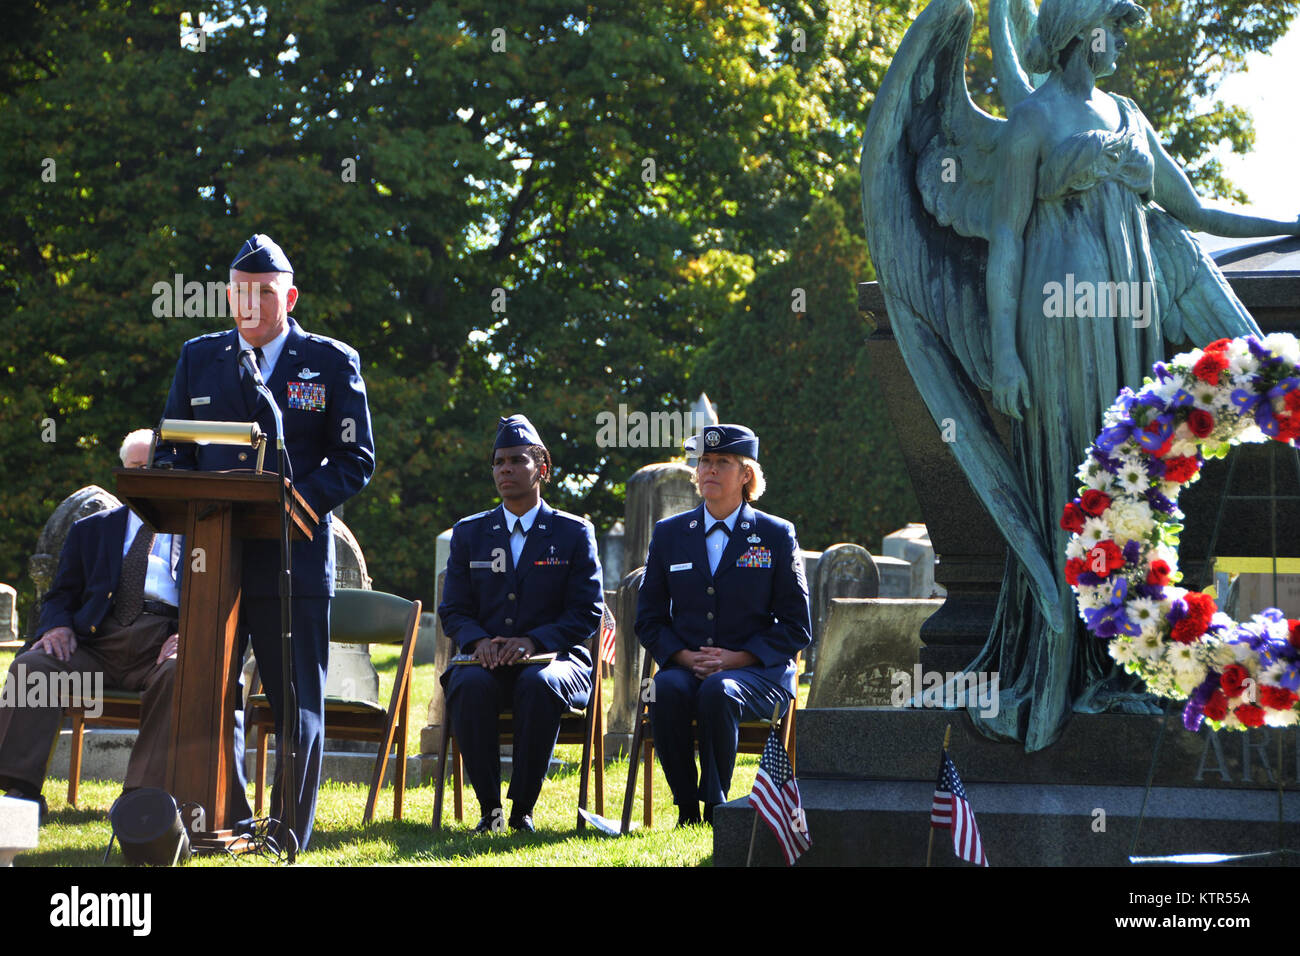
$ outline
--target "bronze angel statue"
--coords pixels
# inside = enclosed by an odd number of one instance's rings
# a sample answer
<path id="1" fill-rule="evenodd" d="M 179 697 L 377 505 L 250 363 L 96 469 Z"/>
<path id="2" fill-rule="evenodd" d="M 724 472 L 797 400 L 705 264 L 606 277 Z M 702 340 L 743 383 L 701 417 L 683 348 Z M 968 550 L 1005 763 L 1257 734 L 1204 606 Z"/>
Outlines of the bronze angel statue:
<path id="1" fill-rule="evenodd" d="M 991 0 L 990 33 L 1006 121 L 974 106 L 963 71 L 974 13 L 968 0 L 932 0 L 905 35 L 872 107 L 863 142 L 862 180 L 865 229 L 892 326 L 910 372 L 936 422 L 953 419 L 957 430 L 953 449 L 967 477 L 1007 539 L 1009 556 L 992 633 L 970 669 L 1000 674 L 999 710 L 994 718 L 970 714 L 985 733 L 1039 750 L 1055 741 L 1072 712 L 1152 712 L 1152 701 L 1114 666 L 1103 643 L 1084 631 L 1062 571 L 1068 535 L 1059 525 L 1060 508 L 1077 492 L 1076 470 L 1122 386 L 1137 388 L 1169 344 L 1195 346 L 1260 330 L 1190 231 L 1239 236 L 1300 235 L 1300 223 L 1247 216 L 1206 207 L 1133 100 L 1096 89 L 1096 80 L 1113 72 L 1129 31 L 1145 23 L 1145 9 L 1127 0 L 1043 0 Z M 1011 450 L 1001 445 L 979 391 L 991 391 L 994 406 L 1013 420 Z"/>

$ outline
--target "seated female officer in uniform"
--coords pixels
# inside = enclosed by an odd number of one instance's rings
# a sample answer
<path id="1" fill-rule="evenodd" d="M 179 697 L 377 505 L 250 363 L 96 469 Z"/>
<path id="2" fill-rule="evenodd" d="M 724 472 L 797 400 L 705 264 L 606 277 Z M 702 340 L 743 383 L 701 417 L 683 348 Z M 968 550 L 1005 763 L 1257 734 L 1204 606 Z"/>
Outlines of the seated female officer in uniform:
<path id="1" fill-rule="evenodd" d="M 758 437 L 744 425 L 711 425 L 685 443 L 689 455 L 699 455 L 694 478 L 704 502 L 694 510 L 659 521 L 653 533 L 638 603 L 635 633 L 660 667 L 654 679 L 651 715 L 655 744 L 679 813 L 679 825 L 701 821 L 711 821 L 713 808 L 728 798 L 741 721 L 770 718 L 778 706 L 782 713 L 796 692 L 795 655 L 811 641 L 809 598 L 794 527 L 787 521 L 752 508 L 766 486 L 758 462 Z M 701 768 L 698 783 L 693 752 L 698 742 Z"/>
<path id="2" fill-rule="evenodd" d="M 502 505 L 458 521 L 453 530 L 440 611 L 443 628 L 468 661 L 452 665 L 443 676 L 452 727 L 482 811 L 476 833 L 505 829 L 501 811 L 498 714 L 507 708 L 514 714 L 513 769 L 508 796 L 512 801 L 510 829 L 533 831 L 532 813 L 556 743 L 562 715 L 569 709 L 586 707 L 592 687 L 592 659 L 583 642 L 592 637 L 600 621 L 603 603 L 602 579 L 592 525 L 583 518 L 550 508 L 541 496 L 541 485 L 550 478 L 551 458 L 532 424 L 521 414 L 499 420 L 491 470 Z M 530 656 L 555 654 L 548 662 L 525 664 Z"/>

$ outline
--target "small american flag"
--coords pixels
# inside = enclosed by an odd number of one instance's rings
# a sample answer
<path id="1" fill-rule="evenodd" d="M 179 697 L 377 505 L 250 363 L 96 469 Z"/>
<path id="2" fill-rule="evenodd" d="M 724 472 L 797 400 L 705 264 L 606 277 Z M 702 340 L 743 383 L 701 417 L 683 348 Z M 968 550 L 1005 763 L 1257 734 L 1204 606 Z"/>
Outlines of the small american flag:
<path id="1" fill-rule="evenodd" d="M 766 742 L 753 788 L 749 801 L 777 838 L 788 865 L 792 865 L 811 845 L 810 838 L 797 784 L 793 777 L 791 764 L 774 725 Z"/>
<path id="2" fill-rule="evenodd" d="M 932 804 L 931 821 L 932 829 L 950 829 L 952 835 L 954 851 L 959 858 L 978 865 L 988 867 L 989 863 L 983 847 L 975 817 L 960 777 L 946 750 L 944 749 Z"/>
<path id="3" fill-rule="evenodd" d="M 616 619 L 606 604 L 602 609 L 602 617 L 600 631 L 600 658 L 602 662 L 612 667 L 616 659 Z"/>

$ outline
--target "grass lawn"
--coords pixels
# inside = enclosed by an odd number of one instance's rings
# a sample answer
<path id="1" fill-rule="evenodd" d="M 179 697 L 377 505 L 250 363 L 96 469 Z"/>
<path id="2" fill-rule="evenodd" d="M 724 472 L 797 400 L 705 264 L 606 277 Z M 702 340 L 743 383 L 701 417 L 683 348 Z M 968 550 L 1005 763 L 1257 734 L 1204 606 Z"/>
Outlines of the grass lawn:
<path id="1" fill-rule="evenodd" d="M 565 765 L 546 782 L 533 816 L 539 832 L 531 835 L 508 833 L 478 837 L 470 832 L 478 817 L 478 806 L 466 784 L 464 823 L 457 824 L 453 818 L 450 780 L 444 803 L 444 829 L 436 835 L 430 827 L 434 798 L 433 786 L 413 787 L 406 792 L 403 822 L 392 821 L 392 788 L 380 793 L 375 822 L 363 827 L 360 822 L 366 798 L 366 787 L 328 782 L 323 783 L 311 849 L 297 857 L 300 865 L 326 866 L 393 865 L 510 866 L 702 866 L 712 862 L 712 830 L 705 827 L 675 828 L 676 815 L 668 788 L 655 761 L 655 826 L 618 839 L 575 829 L 581 747 L 563 746 L 555 754 Z M 41 832 L 41 847 L 17 856 L 16 866 L 101 866 L 110 834 L 107 811 L 121 790 L 118 783 L 82 779 L 79 808 L 66 805 L 66 779 L 48 777 L 44 793 L 50 805 L 50 819 Z M 415 667 L 408 753 L 419 753 L 419 730 L 424 725 L 436 675 L 432 664 Z M 619 818 L 628 767 L 626 759 L 608 761 L 605 773 L 605 816 Z M 372 658 L 380 677 L 380 698 L 387 704 L 392 687 L 398 649 L 375 647 Z M 749 792 L 757 769 L 758 756 L 739 756 L 731 790 L 732 797 Z M 271 861 L 247 855 L 239 859 L 207 858 L 193 860 L 191 866 L 272 866 Z M 14 654 L 0 652 L 0 669 L 7 669 Z M 640 782 L 632 821 L 641 820 Z M 121 865 L 121 853 L 115 846 L 109 865 Z M 604 687 L 606 701 L 612 700 L 612 679 Z M 800 685 L 801 704 L 806 699 L 807 685 Z"/>

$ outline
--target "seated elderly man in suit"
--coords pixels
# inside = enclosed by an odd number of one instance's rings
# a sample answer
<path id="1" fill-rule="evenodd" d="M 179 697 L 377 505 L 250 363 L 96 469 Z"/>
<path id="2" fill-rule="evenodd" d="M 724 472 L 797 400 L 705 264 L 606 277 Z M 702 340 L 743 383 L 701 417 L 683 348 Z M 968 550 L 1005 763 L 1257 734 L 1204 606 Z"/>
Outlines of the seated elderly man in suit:
<path id="1" fill-rule="evenodd" d="M 551 477 L 550 455 L 527 417 L 516 415 L 500 420 L 492 458 L 493 477 L 503 505 L 460 520 L 453 530 L 440 614 L 444 629 L 468 660 L 453 664 L 443 676 L 452 728 L 481 808 L 476 833 L 504 829 L 501 812 L 498 713 L 509 707 L 514 726 L 510 827 L 533 832 L 532 813 L 557 739 L 561 718 L 567 709 L 585 707 L 592 689 L 592 660 L 585 644 L 599 625 L 603 603 L 602 581 L 593 527 L 586 519 L 554 510 L 541 499 L 540 484 Z M 553 659 L 527 664 L 532 655 L 554 655 Z"/>
<path id="2" fill-rule="evenodd" d="M 124 789 L 164 786 L 177 644 L 181 537 L 156 533 L 128 508 L 122 506 L 79 519 L 71 528 L 63 546 L 57 575 L 41 609 L 37 640 L 11 663 L 7 685 L 0 697 L 0 787 L 9 796 L 39 801 L 44 817 L 45 803 L 41 794 L 51 747 L 62 723 L 64 705 L 79 703 L 91 710 L 104 686 L 143 692 L 141 728 L 128 763 Z M 153 433 L 143 428 L 127 435 L 120 449 L 122 464 L 130 469 L 146 467 Z"/>
<path id="3" fill-rule="evenodd" d="M 738 743 L 739 723 L 783 712 L 797 691 L 794 657 L 811 642 L 808 590 L 793 524 L 751 507 L 766 487 L 758 461 L 758 437 L 744 425 L 711 425 L 687 442 L 687 453 L 699 456 L 694 479 L 705 502 L 693 510 L 658 521 L 654 529 L 638 600 L 636 636 L 658 663 L 651 708 L 655 745 L 679 813 L 679 825 L 712 821 L 713 808 L 727 799 Z M 694 752 L 697 739 L 700 753 L 700 775 L 697 782 Z"/>

